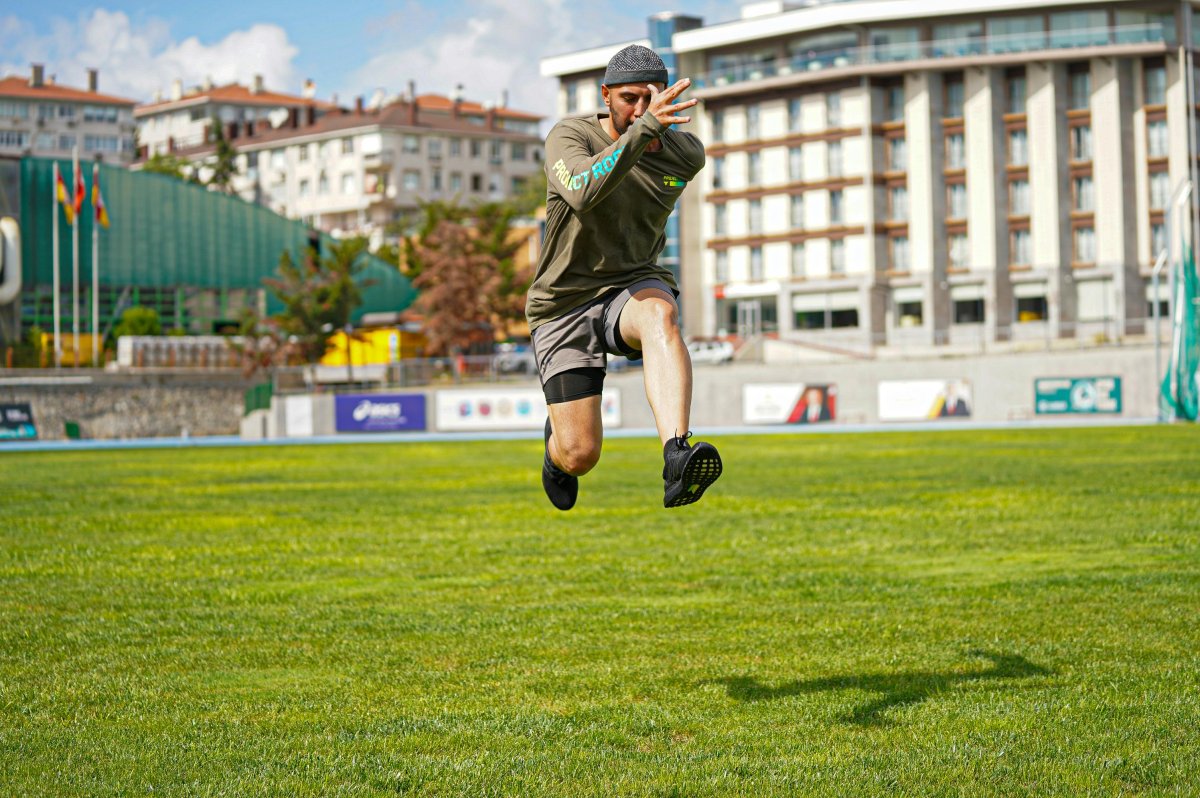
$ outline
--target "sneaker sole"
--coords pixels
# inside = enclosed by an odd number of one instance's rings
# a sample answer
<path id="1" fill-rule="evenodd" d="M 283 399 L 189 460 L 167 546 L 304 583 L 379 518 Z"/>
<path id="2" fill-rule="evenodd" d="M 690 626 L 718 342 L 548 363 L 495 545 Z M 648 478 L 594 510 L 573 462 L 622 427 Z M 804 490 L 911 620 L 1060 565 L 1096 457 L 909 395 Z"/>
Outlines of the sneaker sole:
<path id="1" fill-rule="evenodd" d="M 710 486 L 721 476 L 723 469 L 722 461 L 716 448 L 706 443 L 699 443 L 694 448 L 694 452 L 688 459 L 674 495 L 668 494 L 664 499 L 664 507 L 669 508 L 684 506 L 698 501 L 703 495 L 706 489 Z"/>

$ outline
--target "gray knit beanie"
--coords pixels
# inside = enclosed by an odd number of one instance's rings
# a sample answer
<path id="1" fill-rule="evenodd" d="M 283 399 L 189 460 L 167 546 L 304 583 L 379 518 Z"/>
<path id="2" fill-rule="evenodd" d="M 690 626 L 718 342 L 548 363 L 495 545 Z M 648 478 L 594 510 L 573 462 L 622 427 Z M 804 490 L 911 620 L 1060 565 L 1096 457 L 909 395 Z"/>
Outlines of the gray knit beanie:
<path id="1" fill-rule="evenodd" d="M 666 66 L 657 53 L 646 47 L 634 44 L 624 48 L 614 55 L 608 63 L 602 85 L 609 86 L 634 83 L 666 83 L 668 78 Z"/>

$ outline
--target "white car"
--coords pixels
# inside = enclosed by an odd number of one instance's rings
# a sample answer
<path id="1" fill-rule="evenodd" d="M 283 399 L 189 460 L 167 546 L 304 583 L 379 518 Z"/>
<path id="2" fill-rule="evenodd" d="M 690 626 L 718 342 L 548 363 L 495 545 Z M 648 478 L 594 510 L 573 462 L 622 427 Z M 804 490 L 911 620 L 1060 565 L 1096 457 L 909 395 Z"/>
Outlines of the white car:
<path id="1" fill-rule="evenodd" d="M 717 341 L 697 340 L 688 344 L 688 348 L 693 364 L 717 364 L 731 362 L 734 357 L 734 348 L 731 342 L 725 341 Z"/>

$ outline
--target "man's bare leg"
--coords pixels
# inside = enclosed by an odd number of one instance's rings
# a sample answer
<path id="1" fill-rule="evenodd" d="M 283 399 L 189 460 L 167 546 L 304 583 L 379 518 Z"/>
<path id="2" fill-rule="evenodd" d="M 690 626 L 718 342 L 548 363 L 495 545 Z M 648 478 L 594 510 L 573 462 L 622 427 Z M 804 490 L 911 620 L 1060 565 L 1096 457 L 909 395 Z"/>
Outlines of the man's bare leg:
<path id="1" fill-rule="evenodd" d="M 646 394 L 655 418 L 657 429 L 662 443 L 687 434 L 689 428 L 692 393 L 692 364 L 679 328 L 677 307 L 670 295 L 657 288 L 638 290 L 622 309 L 619 324 L 621 336 L 629 346 L 642 352 L 644 360 L 644 379 Z"/>
<path id="2" fill-rule="evenodd" d="M 678 311 L 673 299 L 660 289 L 644 289 L 633 295 L 622 310 L 619 325 L 621 336 L 630 347 L 641 350 L 644 360 L 644 378 L 647 397 L 653 410 L 663 450 L 664 507 L 682 507 L 697 501 L 722 472 L 722 461 L 715 447 L 703 441 L 694 445 L 688 444 L 692 387 L 691 361 L 678 326 Z"/>
<path id="3" fill-rule="evenodd" d="M 597 395 L 571 401 L 547 405 L 552 428 L 552 435 L 548 444 L 551 460 L 561 470 L 574 476 L 582 476 L 591 470 L 599 460 L 602 442 L 601 405 L 602 397 Z"/>

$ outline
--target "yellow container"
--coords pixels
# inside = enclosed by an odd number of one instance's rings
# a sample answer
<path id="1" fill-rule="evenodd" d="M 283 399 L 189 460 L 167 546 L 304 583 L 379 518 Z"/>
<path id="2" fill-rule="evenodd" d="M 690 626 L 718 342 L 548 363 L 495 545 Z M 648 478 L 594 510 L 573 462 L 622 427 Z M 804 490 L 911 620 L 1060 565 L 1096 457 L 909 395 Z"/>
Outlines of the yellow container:
<path id="1" fill-rule="evenodd" d="M 330 340 L 328 350 L 319 363 L 328 366 L 346 366 L 348 351 L 352 358 L 352 365 L 370 365 L 394 363 L 403 359 L 423 356 L 426 343 L 425 336 L 419 333 L 405 332 L 396 328 L 380 328 L 355 331 L 350 338 L 340 330 Z"/>
<path id="2" fill-rule="evenodd" d="M 94 337 L 99 341 L 99 349 L 102 366 L 104 353 L 102 336 L 95 336 L 89 333 L 80 333 L 79 338 L 79 357 L 78 366 L 94 366 L 92 356 L 92 342 Z M 76 366 L 74 351 L 75 347 L 73 333 L 62 333 L 62 344 L 61 365 L 66 366 Z M 54 366 L 54 333 L 43 333 L 41 337 L 41 348 L 45 365 Z"/>

